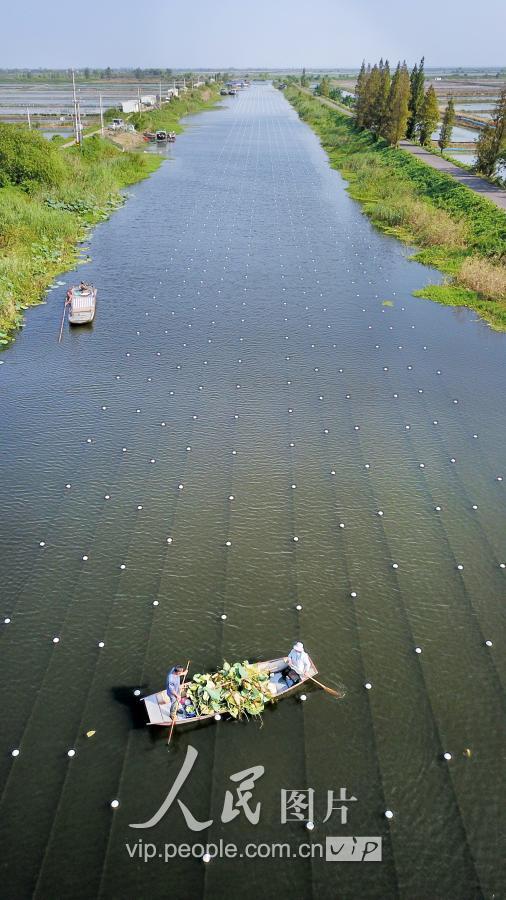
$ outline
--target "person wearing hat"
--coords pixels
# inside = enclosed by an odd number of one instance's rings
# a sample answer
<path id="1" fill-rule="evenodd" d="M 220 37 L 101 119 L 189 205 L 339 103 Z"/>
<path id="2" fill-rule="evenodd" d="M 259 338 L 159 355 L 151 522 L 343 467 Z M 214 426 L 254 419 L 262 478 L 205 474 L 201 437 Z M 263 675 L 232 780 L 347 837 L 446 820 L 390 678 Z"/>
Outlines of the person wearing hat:
<path id="1" fill-rule="evenodd" d="M 287 661 L 290 666 L 297 674 L 301 679 L 307 676 L 311 670 L 311 661 L 308 655 L 305 651 L 301 641 L 295 643 L 288 656 Z"/>

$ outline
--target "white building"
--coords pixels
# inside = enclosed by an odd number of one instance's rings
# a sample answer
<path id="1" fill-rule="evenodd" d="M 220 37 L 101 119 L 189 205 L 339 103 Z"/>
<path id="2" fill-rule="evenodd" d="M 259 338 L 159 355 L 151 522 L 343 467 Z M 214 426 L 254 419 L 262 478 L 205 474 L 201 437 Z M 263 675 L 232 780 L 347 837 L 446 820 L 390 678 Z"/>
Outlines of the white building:
<path id="1" fill-rule="evenodd" d="M 130 100 L 128 101 L 123 101 L 121 104 L 121 109 L 123 113 L 132 113 L 140 111 L 139 104 L 138 100 Z"/>

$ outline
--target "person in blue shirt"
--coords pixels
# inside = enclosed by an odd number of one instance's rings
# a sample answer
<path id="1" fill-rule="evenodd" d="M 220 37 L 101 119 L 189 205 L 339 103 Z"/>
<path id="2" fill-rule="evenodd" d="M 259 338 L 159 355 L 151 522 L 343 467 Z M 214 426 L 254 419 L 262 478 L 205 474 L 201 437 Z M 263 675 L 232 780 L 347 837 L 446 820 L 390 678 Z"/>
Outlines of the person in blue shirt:
<path id="1" fill-rule="evenodd" d="M 170 711 L 172 717 L 176 715 L 180 700 L 181 688 L 181 679 L 186 675 L 188 670 L 180 665 L 175 665 L 168 671 L 166 682 L 166 689 L 168 700 L 170 704 Z"/>

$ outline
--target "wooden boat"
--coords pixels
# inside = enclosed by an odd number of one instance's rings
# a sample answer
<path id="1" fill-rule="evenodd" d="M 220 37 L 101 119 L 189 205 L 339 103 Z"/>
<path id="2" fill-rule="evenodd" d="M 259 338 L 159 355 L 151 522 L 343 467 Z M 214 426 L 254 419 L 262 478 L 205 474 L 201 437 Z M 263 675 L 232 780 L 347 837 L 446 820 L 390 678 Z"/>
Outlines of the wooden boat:
<path id="1" fill-rule="evenodd" d="M 69 313 L 68 317 L 69 323 L 73 325 L 91 323 L 94 318 L 96 306 L 97 290 L 93 285 L 82 282 L 79 286 L 73 286 L 67 292 L 66 305 L 69 305 Z"/>
<path id="2" fill-rule="evenodd" d="M 145 697 L 143 699 L 149 719 L 148 724 L 168 727 L 172 726 L 172 717 L 170 713 L 170 704 L 167 700 L 166 690 L 162 691 Z M 292 686 L 288 686 L 283 679 L 277 681 L 272 678 L 272 701 L 282 699 L 300 689 L 311 677 L 315 677 L 319 673 L 310 657 L 311 667 L 308 675 Z M 252 664 L 259 671 L 269 673 L 270 676 L 278 676 L 288 667 L 287 658 L 277 658 Z M 175 720 L 174 727 L 180 727 L 215 719 L 215 713 L 190 717 L 182 716 L 179 711 Z M 185 692 L 183 684 L 182 697 L 184 697 Z"/>

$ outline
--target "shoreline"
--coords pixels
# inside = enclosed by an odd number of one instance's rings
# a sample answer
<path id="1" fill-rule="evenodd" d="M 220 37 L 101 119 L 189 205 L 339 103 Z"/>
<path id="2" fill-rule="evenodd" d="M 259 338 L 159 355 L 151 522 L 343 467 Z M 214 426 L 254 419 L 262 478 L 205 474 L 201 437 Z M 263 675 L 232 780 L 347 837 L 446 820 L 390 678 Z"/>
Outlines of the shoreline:
<path id="1" fill-rule="evenodd" d="M 413 294 L 448 306 L 465 306 L 474 310 L 496 331 L 506 331 L 506 269 L 504 257 L 506 234 L 506 213 L 452 177 L 433 168 L 401 148 L 391 148 L 367 131 L 359 131 L 349 117 L 335 108 L 331 109 L 296 86 L 290 86 L 283 93 L 300 117 L 318 135 L 332 167 L 338 169 L 346 181 L 348 194 L 360 203 L 364 212 L 377 228 L 418 249 L 410 258 L 439 270 L 448 277 L 443 284 L 429 284 Z"/>
<path id="2" fill-rule="evenodd" d="M 25 309 L 44 302 L 56 277 L 76 265 L 84 264 L 89 260 L 82 257 L 82 245 L 96 225 L 105 220 L 128 199 L 123 193 L 126 188 L 151 176 L 164 163 L 164 158 L 147 152 L 144 143 L 127 150 L 114 141 L 98 136 L 89 137 L 83 145 L 83 152 L 75 147 L 53 147 L 46 152 L 37 140 L 46 141 L 36 133 L 18 130 L 25 141 L 33 141 L 34 148 L 42 151 L 56 170 L 60 180 L 36 179 L 22 183 L 4 183 L 0 188 L 0 220 L 2 224 L 2 243 L 0 247 L 0 350 L 7 347 L 15 340 L 18 329 L 25 326 Z M 151 111 L 148 115 L 157 127 L 170 127 L 180 134 L 184 129 L 181 120 L 186 116 L 212 108 L 219 99 L 218 87 L 196 90 L 158 110 Z"/>

